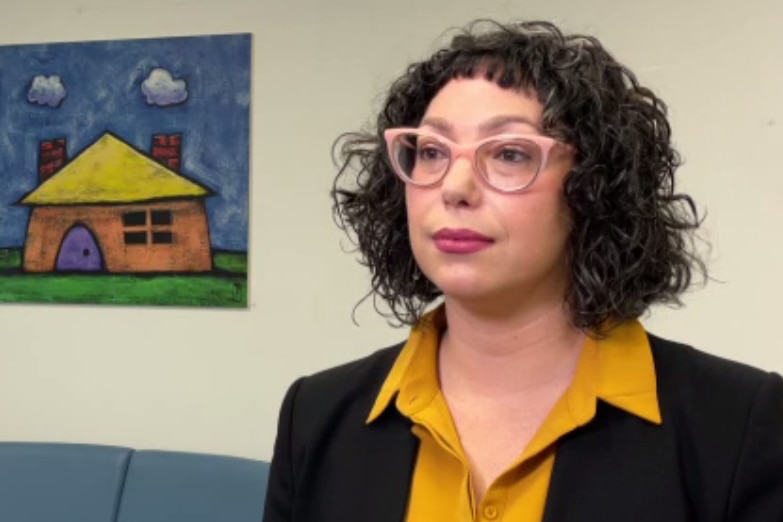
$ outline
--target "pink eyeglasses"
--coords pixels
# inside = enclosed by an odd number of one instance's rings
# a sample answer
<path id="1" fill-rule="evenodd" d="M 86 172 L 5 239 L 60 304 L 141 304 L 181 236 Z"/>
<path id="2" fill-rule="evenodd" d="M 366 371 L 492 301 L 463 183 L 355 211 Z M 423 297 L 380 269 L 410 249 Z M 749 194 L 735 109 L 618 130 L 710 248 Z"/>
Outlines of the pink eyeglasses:
<path id="1" fill-rule="evenodd" d="M 432 187 L 441 182 L 453 163 L 460 157 L 467 157 L 480 175 L 488 185 L 501 192 L 510 193 L 523 191 L 532 184 L 546 164 L 551 149 L 558 141 L 548 136 L 519 134 L 504 134 L 492 136 L 474 143 L 460 145 L 438 134 L 414 128 L 393 128 L 385 131 L 387 150 L 396 174 L 405 182 L 420 187 Z"/>

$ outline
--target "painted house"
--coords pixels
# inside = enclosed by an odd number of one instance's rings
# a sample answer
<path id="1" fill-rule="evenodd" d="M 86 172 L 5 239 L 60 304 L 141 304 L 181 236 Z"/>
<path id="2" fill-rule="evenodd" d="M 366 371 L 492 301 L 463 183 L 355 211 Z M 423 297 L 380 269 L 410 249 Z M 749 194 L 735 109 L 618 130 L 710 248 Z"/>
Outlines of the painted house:
<path id="1" fill-rule="evenodd" d="M 205 201 L 212 191 L 178 173 L 181 160 L 181 135 L 154 135 L 150 156 L 141 152 L 111 133 L 107 133 L 69 162 L 64 140 L 42 141 L 39 159 L 39 186 L 18 202 L 31 207 L 25 243 L 23 267 L 27 272 L 98 272 L 121 273 L 178 272 L 203 272 L 212 270 L 212 255 Z"/>

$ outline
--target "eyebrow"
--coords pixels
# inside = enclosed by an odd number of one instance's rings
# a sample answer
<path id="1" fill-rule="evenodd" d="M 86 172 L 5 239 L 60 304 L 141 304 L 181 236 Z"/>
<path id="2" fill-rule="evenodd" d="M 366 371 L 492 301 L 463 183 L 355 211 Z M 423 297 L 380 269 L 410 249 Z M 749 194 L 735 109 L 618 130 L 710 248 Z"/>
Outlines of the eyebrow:
<path id="1" fill-rule="evenodd" d="M 531 127 L 540 132 L 539 126 L 530 119 L 524 116 L 518 115 L 501 115 L 493 117 L 479 125 L 478 130 L 483 134 L 489 134 L 509 124 L 523 124 Z M 453 124 L 442 118 L 425 118 L 420 124 L 432 127 L 445 134 L 451 134 L 454 128 Z"/>

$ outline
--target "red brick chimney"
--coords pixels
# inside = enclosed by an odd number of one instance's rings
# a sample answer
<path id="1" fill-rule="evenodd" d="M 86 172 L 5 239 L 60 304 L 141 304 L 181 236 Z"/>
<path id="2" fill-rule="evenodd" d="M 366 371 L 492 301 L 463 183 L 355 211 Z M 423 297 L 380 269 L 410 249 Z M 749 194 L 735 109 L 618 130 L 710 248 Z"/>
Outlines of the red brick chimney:
<path id="1" fill-rule="evenodd" d="M 152 157 L 162 164 L 175 171 L 179 171 L 181 166 L 181 152 L 182 134 L 154 134 L 152 140 L 152 149 L 151 153 Z"/>
<path id="2" fill-rule="evenodd" d="M 62 168 L 68 161 L 66 145 L 66 140 L 62 138 L 50 140 L 45 140 L 40 143 L 38 168 L 39 182 L 43 182 L 52 176 Z"/>

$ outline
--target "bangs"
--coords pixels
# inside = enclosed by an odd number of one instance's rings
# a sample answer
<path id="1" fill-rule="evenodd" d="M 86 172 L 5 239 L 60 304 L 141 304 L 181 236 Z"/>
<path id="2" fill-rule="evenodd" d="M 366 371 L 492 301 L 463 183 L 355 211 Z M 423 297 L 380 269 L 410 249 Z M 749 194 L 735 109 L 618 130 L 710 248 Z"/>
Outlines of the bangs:
<path id="1" fill-rule="evenodd" d="M 532 87 L 530 79 L 522 72 L 524 68 L 519 64 L 515 63 L 512 56 L 496 55 L 462 55 L 453 63 L 449 79 L 466 78 L 470 79 L 481 78 L 494 83 L 503 89 L 528 90 Z"/>

